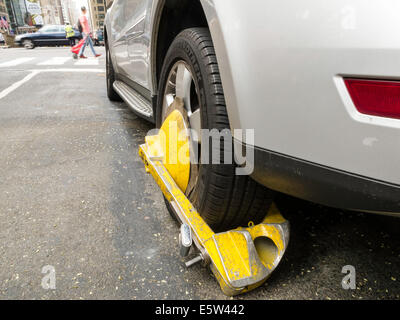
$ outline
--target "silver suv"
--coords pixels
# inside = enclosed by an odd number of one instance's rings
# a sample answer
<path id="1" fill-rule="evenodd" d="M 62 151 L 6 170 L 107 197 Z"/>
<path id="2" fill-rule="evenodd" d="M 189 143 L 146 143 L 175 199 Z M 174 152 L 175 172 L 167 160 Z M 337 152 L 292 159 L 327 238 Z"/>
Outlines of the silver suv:
<path id="1" fill-rule="evenodd" d="M 254 143 L 248 145 L 239 137 L 234 142 L 254 150 L 254 170 L 250 176 L 235 175 L 236 164 L 192 165 L 190 181 L 186 194 L 208 223 L 217 230 L 257 221 L 263 217 L 276 191 L 335 207 L 395 215 L 400 213 L 400 66 L 398 59 L 400 53 L 398 7 L 398 0 L 385 0 L 385 6 L 381 1 L 347 0 L 326 1 L 314 0 L 290 1 L 246 0 L 115 0 L 107 11 L 104 31 L 107 59 L 107 93 L 111 100 L 123 99 L 136 113 L 160 126 L 171 110 L 177 97 L 182 99 L 189 125 L 192 129 L 255 129 Z"/>

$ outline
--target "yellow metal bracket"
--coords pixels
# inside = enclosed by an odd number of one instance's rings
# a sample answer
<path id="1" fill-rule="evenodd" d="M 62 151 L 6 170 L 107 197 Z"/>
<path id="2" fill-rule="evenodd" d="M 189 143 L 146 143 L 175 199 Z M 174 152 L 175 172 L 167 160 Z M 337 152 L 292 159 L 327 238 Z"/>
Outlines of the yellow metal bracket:
<path id="1" fill-rule="evenodd" d="M 145 165 L 147 172 L 151 174 L 170 203 L 182 224 L 187 224 L 190 228 L 195 246 L 199 251 L 204 264 L 210 264 L 212 270 L 218 281 L 223 292 L 230 296 L 239 294 L 253 289 L 263 284 L 278 265 L 286 249 L 289 239 L 289 223 L 282 216 L 275 205 L 271 206 L 264 219 L 260 224 L 255 225 L 251 222 L 247 228 L 242 227 L 222 233 L 216 233 L 211 229 L 184 194 L 190 176 L 189 142 L 187 137 L 180 136 L 179 132 L 186 129 L 184 118 L 180 111 L 176 110 L 169 115 L 156 136 L 146 136 L 146 143 L 140 146 L 139 153 Z M 171 132 L 177 129 L 177 133 Z"/>

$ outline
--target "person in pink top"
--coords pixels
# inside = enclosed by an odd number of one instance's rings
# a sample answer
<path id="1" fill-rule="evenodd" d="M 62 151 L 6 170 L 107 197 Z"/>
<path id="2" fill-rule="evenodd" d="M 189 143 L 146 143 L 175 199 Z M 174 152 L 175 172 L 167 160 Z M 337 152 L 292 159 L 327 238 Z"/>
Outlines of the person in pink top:
<path id="1" fill-rule="evenodd" d="M 79 52 L 79 57 L 82 58 L 88 58 L 83 54 L 86 47 L 86 45 L 90 44 L 89 45 L 95 57 L 99 57 L 101 55 L 96 53 L 93 44 L 91 37 L 91 32 L 88 20 L 86 16 L 86 9 L 83 5 L 83 7 L 81 7 L 82 15 L 79 19 L 79 21 L 82 27 L 82 33 L 85 40 L 85 41 L 81 48 Z"/>

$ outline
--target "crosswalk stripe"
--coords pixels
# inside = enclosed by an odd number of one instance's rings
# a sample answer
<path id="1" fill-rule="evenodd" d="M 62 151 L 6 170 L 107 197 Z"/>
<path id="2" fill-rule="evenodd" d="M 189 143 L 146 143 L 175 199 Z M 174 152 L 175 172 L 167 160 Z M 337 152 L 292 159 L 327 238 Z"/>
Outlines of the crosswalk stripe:
<path id="1" fill-rule="evenodd" d="M 62 65 L 66 62 L 72 59 L 71 57 L 54 57 L 50 59 L 39 63 L 36 65 Z"/>
<path id="2" fill-rule="evenodd" d="M 86 66 L 93 65 L 97 65 L 99 64 L 99 60 L 96 58 L 89 58 L 85 59 L 80 59 L 75 63 L 73 64 L 75 65 L 79 65 L 77 66 L 81 65 Z"/>
<path id="3" fill-rule="evenodd" d="M 36 58 L 28 57 L 30 58 L 19 58 L 12 60 L 6 62 L 0 63 L 0 67 L 7 67 L 16 66 L 20 64 L 25 63 L 34 59 Z"/>

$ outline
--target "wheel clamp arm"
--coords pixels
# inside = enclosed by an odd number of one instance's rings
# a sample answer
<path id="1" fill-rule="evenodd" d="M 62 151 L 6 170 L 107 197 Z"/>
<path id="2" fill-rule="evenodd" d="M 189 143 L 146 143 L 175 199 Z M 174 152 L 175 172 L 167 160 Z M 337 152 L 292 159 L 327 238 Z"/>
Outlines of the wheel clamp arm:
<path id="1" fill-rule="evenodd" d="M 173 176 L 177 167 L 173 170 L 166 168 L 164 155 L 165 151 L 160 145 L 160 135 L 146 136 L 146 143 L 140 146 L 139 153 L 145 165 L 146 171 L 152 175 L 179 218 L 181 223 L 187 225 L 190 229 L 195 246 L 200 252 L 199 256 L 205 265 L 210 264 L 212 270 L 218 281 L 223 292 L 228 295 L 236 295 L 253 289 L 264 283 L 278 265 L 286 249 L 289 239 L 289 223 L 281 215 L 275 205 L 272 205 L 263 221 L 257 225 L 251 223 L 245 228 L 240 227 L 236 229 L 216 234 L 203 219 L 182 191 Z M 174 114 L 176 120 L 181 121 L 178 114 Z"/>

